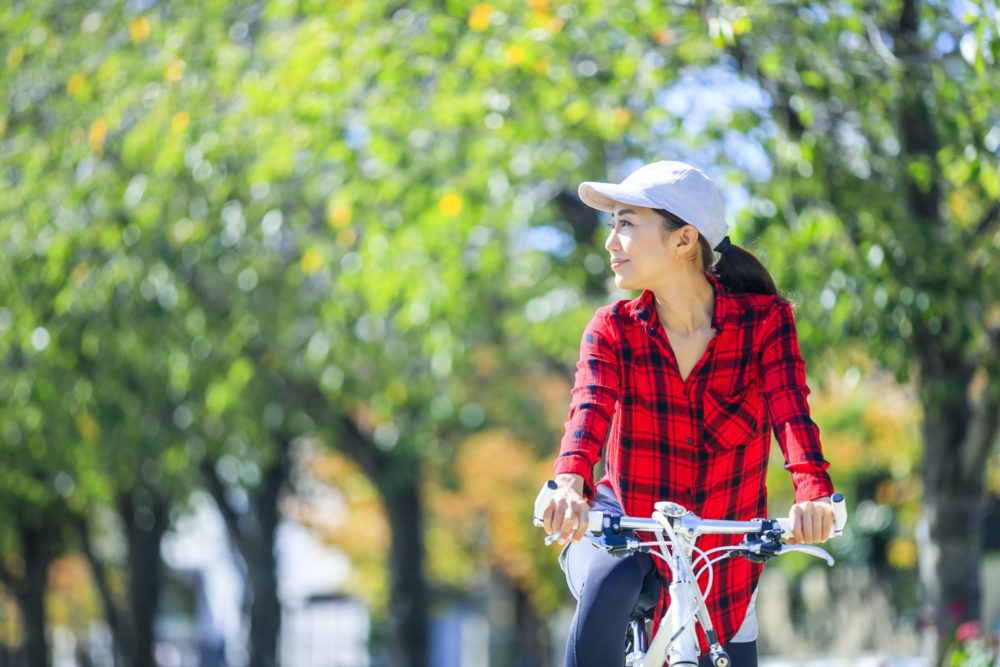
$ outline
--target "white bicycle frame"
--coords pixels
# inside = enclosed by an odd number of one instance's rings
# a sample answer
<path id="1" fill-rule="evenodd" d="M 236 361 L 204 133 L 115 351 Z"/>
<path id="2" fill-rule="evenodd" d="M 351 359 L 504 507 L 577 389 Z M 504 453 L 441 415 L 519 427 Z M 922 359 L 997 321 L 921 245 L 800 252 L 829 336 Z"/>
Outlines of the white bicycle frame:
<path id="1" fill-rule="evenodd" d="M 729 557 L 731 551 L 740 551 L 747 555 L 770 556 L 800 551 L 823 559 L 832 567 L 834 558 L 823 549 L 812 545 L 789 545 L 781 543 L 753 542 L 721 547 L 704 552 L 694 545 L 698 537 L 709 534 L 771 536 L 776 529 L 785 536 L 791 533 L 791 519 L 739 521 L 704 520 L 677 504 L 669 502 L 657 502 L 651 518 L 609 515 L 598 511 L 589 512 L 588 532 L 599 534 L 606 529 L 627 529 L 652 533 L 656 538 L 654 542 L 644 542 L 631 538 L 626 541 L 625 549 L 634 551 L 647 548 L 649 553 L 666 561 L 672 573 L 669 591 L 671 601 L 655 635 L 645 651 L 638 641 L 634 641 L 633 652 L 626 656 L 626 667 L 661 667 L 668 659 L 670 667 L 697 666 L 700 650 L 694 621 L 701 625 L 710 649 L 710 656 L 715 667 L 729 667 L 730 662 L 713 628 L 705 601 L 712 584 L 714 563 Z M 846 522 L 846 507 L 842 493 L 833 495 L 834 521 L 829 538 L 841 535 Z M 557 487 L 551 480 L 544 485 L 535 502 L 534 522 L 537 527 L 542 525 L 541 518 Z M 704 592 L 697 583 L 700 576 L 706 570 L 709 575 Z M 703 558 L 706 564 L 696 573 L 693 566 Z M 556 536 L 547 536 L 546 542 L 551 543 Z M 692 560 L 695 551 L 699 556 Z"/>

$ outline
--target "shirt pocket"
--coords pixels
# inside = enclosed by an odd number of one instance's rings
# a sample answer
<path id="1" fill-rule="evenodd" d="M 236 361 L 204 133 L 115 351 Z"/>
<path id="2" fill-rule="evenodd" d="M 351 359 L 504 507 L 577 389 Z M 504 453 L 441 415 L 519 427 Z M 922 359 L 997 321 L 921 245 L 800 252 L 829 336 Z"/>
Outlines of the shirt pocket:
<path id="1" fill-rule="evenodd" d="M 706 448 L 710 451 L 724 451 L 745 445 L 758 434 L 761 422 L 761 396 L 759 386 L 753 382 L 737 393 L 730 395 L 721 394 L 706 390 L 703 395 L 704 439 Z"/>

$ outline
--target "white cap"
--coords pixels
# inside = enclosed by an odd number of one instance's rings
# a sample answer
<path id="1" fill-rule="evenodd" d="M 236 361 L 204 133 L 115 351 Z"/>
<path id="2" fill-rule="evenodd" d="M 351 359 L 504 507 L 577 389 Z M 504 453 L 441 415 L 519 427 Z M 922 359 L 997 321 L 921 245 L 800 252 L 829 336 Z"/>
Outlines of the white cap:
<path id="1" fill-rule="evenodd" d="M 593 182 L 583 182 L 579 187 L 579 195 L 583 202 L 595 209 L 612 212 L 616 204 L 630 204 L 667 211 L 696 227 L 714 249 L 726 236 L 728 228 L 720 195 L 716 187 L 705 174 L 693 166 L 677 161 L 658 161 L 641 167 L 631 174 L 620 184 Z"/>

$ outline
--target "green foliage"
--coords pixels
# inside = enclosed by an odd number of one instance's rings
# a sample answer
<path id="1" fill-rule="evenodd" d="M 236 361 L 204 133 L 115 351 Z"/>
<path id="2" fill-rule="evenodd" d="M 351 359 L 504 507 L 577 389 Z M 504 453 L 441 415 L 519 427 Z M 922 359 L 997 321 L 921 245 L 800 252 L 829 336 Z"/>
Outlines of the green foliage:
<path id="1" fill-rule="evenodd" d="M 998 47 L 995 31 L 984 32 L 988 11 L 957 17 L 948 3 L 920 3 L 919 47 L 928 53 L 908 70 L 900 59 L 909 47 L 896 41 L 907 39 L 898 26 L 900 5 L 890 2 L 871 13 L 849 4 L 836 7 L 781 5 L 764 14 L 762 4 L 743 7 L 754 18 L 752 30 L 739 38 L 733 51 L 743 72 L 763 85 L 772 96 L 774 114 L 785 130 L 768 139 L 768 153 L 774 156 L 770 179 L 753 187 L 771 215 L 750 215 L 743 235 L 767 249 L 767 264 L 797 300 L 804 337 L 812 350 L 830 342 L 832 331 L 863 342 L 868 352 L 903 379 L 911 375 L 914 346 L 939 348 L 944 356 L 976 358 L 986 345 L 986 325 L 996 311 L 997 256 L 1000 245 L 995 210 L 990 214 L 1000 162 L 997 157 L 997 69 L 982 64 Z M 907 202 L 933 192 L 941 198 L 942 209 L 913 212 Z M 934 136 L 918 137 L 914 107 L 927 114 Z M 779 37 L 794 33 L 792 43 Z"/>
<path id="2" fill-rule="evenodd" d="M 338 448 L 337 421 L 348 418 L 404 474 L 434 465 L 445 489 L 461 475 L 451 469 L 470 430 L 503 424 L 537 452 L 553 452 L 560 424 L 552 419 L 550 372 L 570 369 L 585 321 L 610 296 L 599 219 L 574 200 L 579 180 L 622 177 L 634 160 L 695 155 L 718 163 L 718 178 L 750 193 L 749 205 L 735 216 L 737 240 L 755 249 L 796 304 L 800 335 L 813 371 L 857 349 L 907 379 L 915 346 L 938 346 L 950 356 L 978 358 L 996 310 L 998 159 L 998 38 L 986 12 L 957 17 L 945 2 L 923 5 L 921 38 L 931 47 L 918 81 L 903 78 L 891 40 L 899 5 L 718 2 L 707 6 L 593 2 L 234 3 L 215 1 L 180 5 L 13 3 L 0 11 L 4 63 L 0 88 L 0 350 L 6 371 L 0 381 L 0 511 L 61 497 L 78 511 L 139 487 L 182 502 L 204 460 L 212 461 L 231 490 L 254 489 L 277 454 L 275 439 L 316 431 Z M 661 96 L 683 81 L 722 68 L 764 87 L 769 103 L 695 118 L 672 112 Z M 899 118 L 906 100 L 931 116 L 939 149 L 922 153 Z M 855 442 L 868 437 L 861 405 L 826 412 L 824 430 Z M 747 173 L 725 148 L 734 137 L 762 146 L 769 158 L 766 177 Z M 907 197 L 940 193 L 943 209 L 908 215 Z"/>

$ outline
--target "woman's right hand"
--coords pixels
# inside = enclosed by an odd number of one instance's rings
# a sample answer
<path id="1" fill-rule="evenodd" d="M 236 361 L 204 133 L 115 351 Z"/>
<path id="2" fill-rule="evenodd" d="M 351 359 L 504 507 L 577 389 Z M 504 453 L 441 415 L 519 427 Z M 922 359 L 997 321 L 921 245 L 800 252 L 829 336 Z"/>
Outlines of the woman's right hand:
<path id="1" fill-rule="evenodd" d="M 557 535 L 557 541 L 561 544 L 565 544 L 568 538 L 575 542 L 583 538 L 588 526 L 589 506 L 587 502 L 583 497 L 584 481 L 582 476 L 568 473 L 556 476 L 555 480 L 557 488 L 543 516 L 544 529 L 548 535 Z"/>

